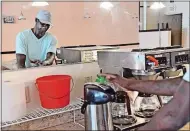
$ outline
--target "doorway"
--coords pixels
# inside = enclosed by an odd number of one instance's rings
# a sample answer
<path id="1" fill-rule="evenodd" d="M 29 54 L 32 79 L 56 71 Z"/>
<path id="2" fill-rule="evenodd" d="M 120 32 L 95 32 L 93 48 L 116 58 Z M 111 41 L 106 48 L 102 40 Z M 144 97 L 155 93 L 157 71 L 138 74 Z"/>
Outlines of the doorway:
<path id="1" fill-rule="evenodd" d="M 168 15 L 164 15 L 161 19 L 161 23 L 165 23 L 164 24 L 168 23 L 168 28 L 171 29 L 171 44 L 172 46 L 177 45 L 182 45 L 182 13 L 178 14 Z"/>

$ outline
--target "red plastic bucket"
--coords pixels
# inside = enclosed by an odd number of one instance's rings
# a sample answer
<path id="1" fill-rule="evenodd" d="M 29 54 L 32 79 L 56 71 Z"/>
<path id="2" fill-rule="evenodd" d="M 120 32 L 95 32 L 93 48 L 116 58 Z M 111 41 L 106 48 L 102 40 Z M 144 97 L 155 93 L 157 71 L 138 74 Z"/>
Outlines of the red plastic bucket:
<path id="1" fill-rule="evenodd" d="M 66 106 L 70 103 L 70 86 L 71 76 L 67 75 L 50 75 L 52 76 L 47 76 L 41 77 L 36 79 L 36 85 L 38 89 L 40 97 L 41 105 L 44 108 L 51 109 L 62 108 Z"/>

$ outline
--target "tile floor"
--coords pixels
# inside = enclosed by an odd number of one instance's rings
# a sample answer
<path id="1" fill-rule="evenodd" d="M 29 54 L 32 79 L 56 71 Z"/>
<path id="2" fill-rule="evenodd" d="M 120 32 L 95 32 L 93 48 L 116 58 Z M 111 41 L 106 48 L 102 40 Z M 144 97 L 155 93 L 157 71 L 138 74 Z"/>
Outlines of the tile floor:
<path id="1" fill-rule="evenodd" d="M 43 129 L 46 130 L 78 130 L 82 131 L 86 130 L 82 127 L 78 125 L 73 123 L 74 122 L 72 122 L 64 124 L 49 128 Z M 180 129 L 180 131 L 184 131 L 185 130 L 189 131 L 190 129 L 190 123 L 187 123 L 184 127 Z M 81 121 L 76 121 L 79 123 L 84 126 L 84 120 L 79 120 Z"/>
<path id="2" fill-rule="evenodd" d="M 79 125 L 72 122 L 68 123 L 67 123 L 52 127 L 44 129 L 43 130 L 43 131 L 46 130 L 68 130 L 66 131 L 71 130 L 77 130 L 84 131 L 85 129 Z M 78 121 L 76 122 L 84 126 L 84 120 L 80 120 Z"/>

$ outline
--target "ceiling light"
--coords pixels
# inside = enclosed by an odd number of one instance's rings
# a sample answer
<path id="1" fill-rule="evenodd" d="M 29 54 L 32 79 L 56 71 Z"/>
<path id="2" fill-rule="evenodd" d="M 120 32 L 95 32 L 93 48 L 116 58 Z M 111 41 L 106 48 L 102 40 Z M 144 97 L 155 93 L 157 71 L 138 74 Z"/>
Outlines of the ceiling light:
<path id="1" fill-rule="evenodd" d="M 34 2 L 33 1 L 32 6 L 37 6 L 35 7 L 42 6 L 48 6 L 49 5 L 48 2 Z"/>
<path id="2" fill-rule="evenodd" d="M 161 9 L 165 7 L 165 5 L 161 2 L 154 2 L 150 7 L 150 9 L 156 9 L 154 10 L 158 9 Z"/>
<path id="3" fill-rule="evenodd" d="M 103 9 L 110 10 L 113 6 L 114 5 L 110 2 L 102 2 L 100 6 L 100 8 L 105 8 Z"/>

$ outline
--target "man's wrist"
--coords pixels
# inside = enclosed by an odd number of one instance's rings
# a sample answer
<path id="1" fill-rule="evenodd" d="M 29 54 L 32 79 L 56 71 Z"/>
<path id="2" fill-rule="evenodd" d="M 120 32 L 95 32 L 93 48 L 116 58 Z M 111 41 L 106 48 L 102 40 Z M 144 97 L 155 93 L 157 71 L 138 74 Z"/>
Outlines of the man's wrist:
<path id="1" fill-rule="evenodd" d="M 44 60 L 43 62 L 42 60 L 42 65 L 45 65 L 43 66 L 48 65 L 49 65 L 49 61 L 48 60 Z"/>

